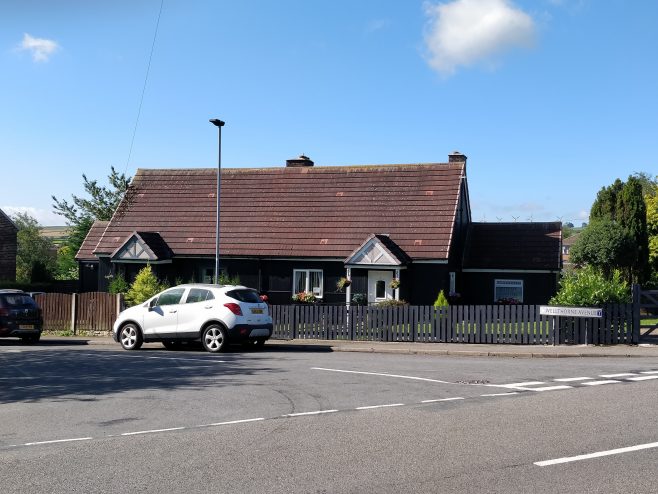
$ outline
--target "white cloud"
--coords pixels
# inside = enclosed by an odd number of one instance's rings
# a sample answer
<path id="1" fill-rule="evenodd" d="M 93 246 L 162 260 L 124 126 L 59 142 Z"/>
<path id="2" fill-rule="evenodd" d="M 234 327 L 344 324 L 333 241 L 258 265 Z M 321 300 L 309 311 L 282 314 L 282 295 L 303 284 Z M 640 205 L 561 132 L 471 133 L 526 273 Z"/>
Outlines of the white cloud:
<path id="1" fill-rule="evenodd" d="M 11 217 L 19 213 L 26 213 L 38 221 L 38 223 L 43 226 L 62 226 L 66 224 L 66 220 L 61 216 L 57 215 L 49 210 L 26 206 L 0 206 L 0 209 L 7 215 Z"/>
<path id="2" fill-rule="evenodd" d="M 466 66 L 481 62 L 489 62 L 502 52 L 515 47 L 527 47 L 533 43 L 535 35 L 535 23 L 529 15 L 517 8 L 508 0 L 455 0 L 450 2 L 437 4 L 425 3 L 425 12 L 429 19 L 425 35 L 428 64 L 443 75 L 453 74 L 459 66 Z"/>
<path id="3" fill-rule="evenodd" d="M 19 48 L 24 51 L 29 51 L 32 55 L 33 60 L 36 62 L 45 62 L 49 60 L 49 57 L 59 49 L 59 45 L 55 41 L 41 38 L 36 38 L 27 33 L 25 33 Z"/>

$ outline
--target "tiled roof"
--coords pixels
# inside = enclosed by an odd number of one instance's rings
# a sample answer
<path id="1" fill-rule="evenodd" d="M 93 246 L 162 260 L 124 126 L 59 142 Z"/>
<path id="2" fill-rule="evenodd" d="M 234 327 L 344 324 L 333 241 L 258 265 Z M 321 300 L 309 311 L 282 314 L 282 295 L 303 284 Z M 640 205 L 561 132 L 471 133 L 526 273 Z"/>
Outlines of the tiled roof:
<path id="1" fill-rule="evenodd" d="M 75 257 L 76 260 L 81 261 L 96 261 L 98 259 L 93 253 L 105 229 L 109 223 L 109 221 L 104 221 L 96 220 L 93 224 L 81 246 Z"/>
<path id="2" fill-rule="evenodd" d="M 469 228 L 463 264 L 463 268 L 480 269 L 520 269 L 533 270 L 542 269 L 559 270 L 561 266 L 561 224 L 557 222 L 534 222 L 532 223 L 472 223 Z"/>
<path id="3" fill-rule="evenodd" d="M 337 167 L 300 167 L 222 170 L 221 199 L 220 255 L 226 256 L 299 257 L 327 257 L 345 259 L 372 233 L 385 233 L 413 259 L 447 259 L 462 175 L 466 172 L 464 163 L 443 164 L 380 165 Z M 134 231 L 157 231 L 177 256 L 213 256 L 215 251 L 216 169 L 139 169 L 123 202 L 119 207 L 96 249 L 95 254 L 110 255 Z"/>

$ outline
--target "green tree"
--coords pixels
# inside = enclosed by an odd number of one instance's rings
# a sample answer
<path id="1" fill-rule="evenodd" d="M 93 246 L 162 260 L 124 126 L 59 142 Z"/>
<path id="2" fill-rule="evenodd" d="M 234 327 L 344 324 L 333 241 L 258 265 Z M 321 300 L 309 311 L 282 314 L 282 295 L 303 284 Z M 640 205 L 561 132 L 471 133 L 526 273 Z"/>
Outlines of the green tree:
<path id="1" fill-rule="evenodd" d="M 548 303 L 555 305 L 598 307 L 610 303 L 628 303 L 631 299 L 631 293 L 627 282 L 623 278 L 620 270 L 615 270 L 609 278 L 592 266 L 585 267 L 566 273 L 561 280 L 558 292 Z"/>
<path id="2" fill-rule="evenodd" d="M 604 187 L 599 191 L 590 212 L 590 219 L 592 223 L 605 220 L 611 220 L 619 224 L 628 232 L 634 243 L 634 252 L 632 261 L 627 271 L 629 281 L 641 283 L 647 280 L 650 274 L 649 265 L 649 244 L 647 230 L 647 222 L 646 207 L 642 189 L 642 181 L 636 176 L 630 176 L 625 183 L 618 179 L 609 187 Z"/>
<path id="3" fill-rule="evenodd" d="M 108 292 L 114 294 L 123 293 L 123 294 L 127 293 L 130 288 L 130 285 L 125 278 L 123 274 L 119 273 L 111 278 L 108 288 Z"/>
<path id="4" fill-rule="evenodd" d="M 109 186 L 99 185 L 98 180 L 89 180 L 85 174 L 82 175 L 83 181 L 83 187 L 88 197 L 83 197 L 72 195 L 71 202 L 57 199 L 55 196 L 51 196 L 53 201 L 53 209 L 55 213 L 65 218 L 66 222 L 71 228 L 65 244 L 69 248 L 60 255 L 67 257 L 61 261 L 64 266 L 76 262 L 74 258 L 83 242 L 92 225 L 95 220 L 110 220 L 129 187 L 131 178 L 122 173 L 120 174 L 112 166 L 108 179 Z"/>
<path id="5" fill-rule="evenodd" d="M 39 222 L 27 213 L 17 213 L 12 218 L 18 229 L 17 238 L 16 281 L 26 283 L 49 281 L 53 278 L 56 268 L 56 260 L 55 247 L 51 239 L 41 236 Z"/>
<path id="6" fill-rule="evenodd" d="M 632 265 L 635 253 L 633 240 L 627 230 L 616 222 L 609 219 L 593 221 L 588 227 L 584 229 L 570 250 L 570 261 L 577 265 L 591 265 L 601 271 L 606 277 L 610 277 L 615 269 L 622 268 L 627 268 Z"/>
<path id="7" fill-rule="evenodd" d="M 149 265 L 140 270 L 126 294 L 126 302 L 130 305 L 135 305 L 140 304 L 159 292 L 167 288 L 165 283 L 160 282 L 153 272 L 151 266 Z"/>
<path id="8" fill-rule="evenodd" d="M 433 305 L 438 308 L 445 308 L 449 306 L 449 303 L 445 295 L 443 290 L 440 290 L 440 291 Z"/>

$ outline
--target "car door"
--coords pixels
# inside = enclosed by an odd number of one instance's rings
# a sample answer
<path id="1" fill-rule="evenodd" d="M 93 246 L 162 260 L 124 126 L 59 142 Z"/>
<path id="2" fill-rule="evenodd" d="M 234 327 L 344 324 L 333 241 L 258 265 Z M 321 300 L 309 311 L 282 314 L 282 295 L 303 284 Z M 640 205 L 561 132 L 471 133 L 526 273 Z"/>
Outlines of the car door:
<path id="1" fill-rule="evenodd" d="M 204 322 L 208 320 L 215 305 L 214 295 L 210 290 L 203 288 L 190 288 L 185 298 L 184 303 L 179 304 L 178 315 L 177 337 L 182 338 L 195 338 L 199 336 L 200 329 Z"/>
<path id="2" fill-rule="evenodd" d="M 157 298 L 153 300 L 144 316 L 143 325 L 143 330 L 146 340 L 150 337 L 162 338 L 175 338 L 177 329 L 180 302 L 185 291 L 185 288 L 172 288 L 161 293 Z"/>

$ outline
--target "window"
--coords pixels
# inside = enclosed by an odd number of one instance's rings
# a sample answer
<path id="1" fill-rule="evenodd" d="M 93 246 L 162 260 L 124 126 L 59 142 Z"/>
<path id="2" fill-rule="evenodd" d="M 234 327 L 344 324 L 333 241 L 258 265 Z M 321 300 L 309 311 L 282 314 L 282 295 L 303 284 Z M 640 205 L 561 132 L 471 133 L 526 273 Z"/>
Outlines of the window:
<path id="1" fill-rule="evenodd" d="M 252 303 L 261 303 L 262 301 L 260 297 L 256 291 L 251 289 L 238 289 L 234 290 L 228 291 L 226 293 L 227 296 L 232 298 L 241 302 Z"/>
<path id="2" fill-rule="evenodd" d="M 303 292 L 312 293 L 315 297 L 322 298 L 323 294 L 323 274 L 322 270 L 294 270 L 293 275 L 293 293 L 298 293 Z"/>
<path id="3" fill-rule="evenodd" d="M 385 299 L 386 297 L 386 282 L 383 280 L 378 280 L 376 283 L 375 295 L 376 299 Z"/>
<path id="4" fill-rule="evenodd" d="M 203 274 L 203 283 L 211 284 L 213 283 L 214 275 L 214 268 L 205 268 Z"/>
<path id="5" fill-rule="evenodd" d="M 189 292 L 185 303 L 191 303 L 202 302 L 208 300 L 214 299 L 213 293 L 208 290 L 192 288 Z"/>
<path id="6" fill-rule="evenodd" d="M 523 280 L 504 280 L 496 279 L 495 282 L 494 303 L 523 303 L 523 287 L 524 283 Z"/>
<path id="7" fill-rule="evenodd" d="M 179 304 L 182 296 L 185 290 L 184 288 L 175 288 L 162 293 L 158 298 L 155 305 L 159 306 L 172 305 Z"/>

